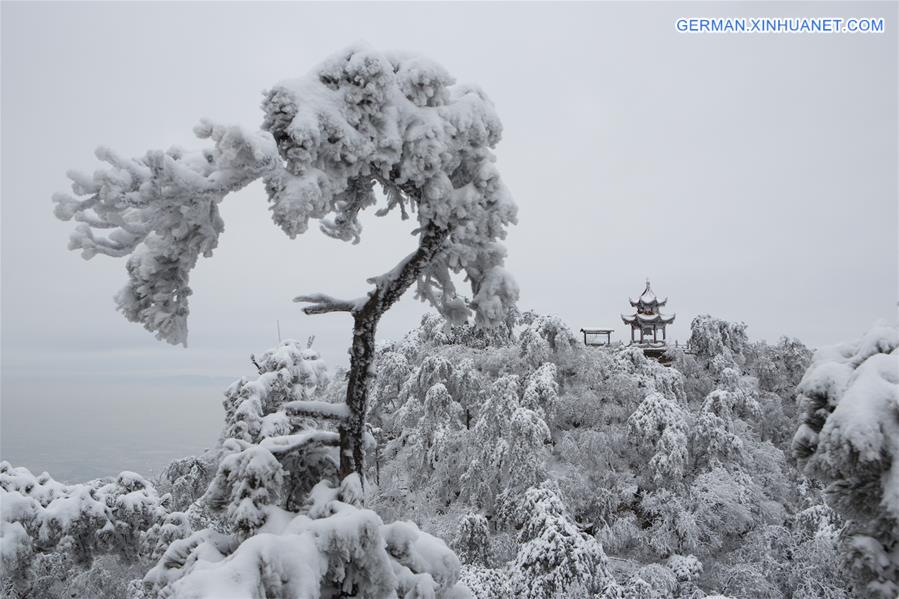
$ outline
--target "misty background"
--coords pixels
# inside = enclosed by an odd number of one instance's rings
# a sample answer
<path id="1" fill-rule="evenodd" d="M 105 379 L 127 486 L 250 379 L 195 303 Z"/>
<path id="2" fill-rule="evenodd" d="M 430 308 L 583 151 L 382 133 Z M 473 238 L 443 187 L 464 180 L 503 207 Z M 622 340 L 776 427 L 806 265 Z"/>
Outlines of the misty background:
<path id="1" fill-rule="evenodd" d="M 91 171 L 100 165 L 92 151 L 102 143 L 129 157 L 173 145 L 198 146 L 190 130 L 202 117 L 254 127 L 261 123 L 261 92 L 281 79 L 303 75 L 332 53 L 362 39 L 380 49 L 420 52 L 444 65 L 460 82 L 480 84 L 496 104 L 506 130 L 496 152 L 500 169 L 519 206 L 519 222 L 507 238 L 508 265 L 521 287 L 520 307 L 561 316 L 572 329 L 603 325 L 617 329 L 613 339 L 630 339 L 620 317 L 649 278 L 677 318 L 667 339 L 687 340 L 691 318 L 703 313 L 746 322 L 753 340 L 794 336 L 813 347 L 855 337 L 877 319 L 897 320 L 897 6 L 893 3 L 755 3 L 449 4 L 33 3 L 2 3 L 2 396 L 0 406 L 0 458 L 67 480 L 85 479 L 129 469 L 152 475 L 170 459 L 211 447 L 222 425 L 221 393 L 231 380 L 254 371 L 248 357 L 277 343 L 277 321 L 283 338 L 316 337 L 314 346 L 332 366 L 346 365 L 351 323 L 345 314 L 305 316 L 290 298 L 310 291 L 355 298 L 369 290 L 364 279 L 388 270 L 415 247 L 408 222 L 369 215 L 358 247 L 333 240 L 313 229 L 293 242 L 271 223 L 261 182 L 227 198 L 221 206 L 226 228 L 216 252 L 193 270 L 189 348 L 165 345 L 115 311 L 111 296 L 125 283 L 124 259 L 96 258 L 87 263 L 65 247 L 72 225 L 53 218 L 51 194 L 68 189 L 67 169 Z M 704 35 L 677 33 L 674 19 L 693 16 L 885 17 L 887 32 L 877 35 Z M 400 338 L 427 309 L 409 294 L 382 321 L 379 338 Z"/>

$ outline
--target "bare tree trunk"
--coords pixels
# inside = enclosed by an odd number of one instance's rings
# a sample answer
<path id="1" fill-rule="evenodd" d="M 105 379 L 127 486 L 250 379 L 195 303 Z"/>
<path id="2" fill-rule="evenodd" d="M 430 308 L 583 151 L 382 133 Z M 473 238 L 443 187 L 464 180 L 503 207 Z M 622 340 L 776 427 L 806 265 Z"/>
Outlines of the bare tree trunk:
<path id="1" fill-rule="evenodd" d="M 402 296 L 437 253 L 448 236 L 448 231 L 429 226 L 421 234 L 419 248 L 389 273 L 375 280 L 375 287 L 362 307 L 352 311 L 354 319 L 353 335 L 346 401 L 349 411 L 349 418 L 340 426 L 340 455 L 339 476 L 343 478 L 355 471 L 364 480 L 364 438 L 369 386 L 373 373 L 373 362 L 375 355 L 375 342 L 377 326 L 384 313 Z"/>

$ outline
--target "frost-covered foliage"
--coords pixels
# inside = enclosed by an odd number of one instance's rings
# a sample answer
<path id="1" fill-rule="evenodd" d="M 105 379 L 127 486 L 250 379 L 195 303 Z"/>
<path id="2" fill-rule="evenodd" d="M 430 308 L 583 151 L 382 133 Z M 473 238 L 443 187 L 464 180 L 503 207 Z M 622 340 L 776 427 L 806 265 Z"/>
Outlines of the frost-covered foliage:
<path id="1" fill-rule="evenodd" d="M 244 376 L 231 385 L 225 393 L 226 427 L 223 433 L 224 438 L 233 438 L 256 443 L 261 437 L 285 434 L 291 429 L 291 418 L 295 421 L 303 414 L 298 414 L 291 408 L 302 407 L 313 411 L 316 407 L 306 401 L 330 382 L 325 365 L 317 352 L 306 345 L 290 339 L 284 341 L 276 348 L 265 352 L 258 359 L 252 355 L 252 360 L 257 367 L 258 375 L 253 381 Z M 329 404 L 317 406 L 330 416 L 346 408 Z"/>
<path id="2" fill-rule="evenodd" d="M 893 597 L 899 593 L 899 348 L 899 329 L 880 323 L 858 340 L 821 349 L 816 352 L 812 363 L 799 386 L 799 406 L 801 422 L 793 440 L 793 448 L 807 475 L 827 483 L 828 502 L 847 522 L 843 542 L 844 558 L 859 595 Z"/>
<path id="3" fill-rule="evenodd" d="M 657 362 L 646 357 L 641 349 L 634 347 L 627 347 L 616 354 L 615 363 L 617 373 L 633 381 L 644 395 L 654 391 L 659 393 L 679 403 L 684 401 L 685 393 L 683 386 L 683 375 L 676 370 L 664 367 Z"/>
<path id="4" fill-rule="evenodd" d="M 160 492 L 167 492 L 171 497 L 171 506 L 173 510 L 180 511 L 187 510 L 198 498 L 204 494 L 211 478 L 215 473 L 218 456 L 216 451 L 208 451 L 202 455 L 188 457 L 172 460 L 161 473 L 157 486 Z"/>
<path id="5" fill-rule="evenodd" d="M 887 470 L 836 464 L 841 470 L 823 469 L 842 453 L 825 458 L 822 438 L 848 429 L 824 424 L 840 414 L 851 385 L 844 386 L 821 416 L 818 443 L 800 473 L 788 455 L 796 411 L 791 381 L 798 382 L 809 352 L 796 341 L 721 344 L 715 354 L 669 352 L 667 366 L 632 348 L 585 348 L 557 318 L 525 313 L 500 337 L 461 334 L 462 328 L 433 313 L 401 340 L 379 343 L 374 361 L 365 479 L 338 476 L 336 427 L 343 423 L 345 379 L 327 372 L 313 349 L 291 341 L 256 358 L 257 375 L 239 380 L 226 391 L 223 437 L 215 450 L 173 462 L 157 483 L 161 512 L 137 534 L 138 569 L 124 570 L 101 556 L 89 570 L 74 563 L 65 540 L 43 552 L 26 529 L 21 541 L 4 541 L 4 560 L 28 560 L 20 588 L 56 598 L 61 591 L 47 581 L 58 572 L 72 588 L 87 589 L 117 576 L 119 591 L 131 577 L 129 599 L 241 596 L 504 597 L 609 599 L 731 597 L 845 599 L 871 595 L 859 564 L 868 564 L 851 542 L 862 533 L 886 547 L 889 514 L 882 504 L 858 503 L 879 515 L 865 521 L 845 509 L 850 494 L 877 487 L 885 498 Z M 871 343 L 880 350 L 852 363 L 864 344 L 841 354 L 851 365 L 847 383 L 878 355 L 895 359 L 889 344 Z M 841 487 L 833 472 L 872 477 L 859 487 Z M 696 334 L 743 328 L 708 318 Z M 800 411 L 807 420 L 810 394 L 803 381 Z M 5 517 L 3 539 L 17 539 L 18 530 Z M 828 366 L 818 357 L 810 373 Z"/>
<path id="6" fill-rule="evenodd" d="M 357 242 L 361 232 L 360 213 L 377 203 L 376 186 L 382 189 L 387 201 L 377 214 L 415 211 L 422 237 L 439 236 L 437 251 L 415 275 L 417 294 L 454 323 L 462 323 L 473 309 L 479 322 L 490 325 L 504 323 L 517 297 L 517 286 L 503 268 L 505 227 L 516 220 L 516 207 L 498 174 L 491 149 L 500 141 L 502 126 L 491 102 L 479 87 L 457 84 L 446 70 L 425 58 L 403 54 L 384 54 L 359 45 L 332 56 L 305 77 L 279 82 L 264 94 L 262 130 L 254 131 L 204 120 L 195 129 L 196 136 L 213 142 L 208 149 L 153 151 L 135 159 L 123 158 L 107 148 L 97 149 L 97 156 L 109 165 L 91 175 L 71 172 L 73 194 L 55 194 L 57 217 L 78 222 L 69 245 L 88 259 L 99 253 L 116 257 L 127 257 L 128 284 L 115 296 L 119 311 L 170 343 L 186 343 L 190 272 L 201 255 L 210 257 L 224 228 L 218 207 L 226 195 L 262 178 L 275 224 L 292 238 L 306 231 L 310 220 L 319 220 L 321 231 L 340 240 Z M 458 294 L 450 274 L 461 272 L 471 281 L 472 295 L 468 303 Z"/>
<path id="7" fill-rule="evenodd" d="M 509 375 L 496 381 L 480 410 L 477 422 L 471 435 L 475 448 L 470 464 L 460 480 L 461 490 L 475 505 L 489 510 L 498 494 L 511 487 L 520 490 L 543 481 L 543 446 L 550 438 L 549 428 L 538 412 L 521 406 L 519 400 L 519 378 L 515 375 Z"/>
<path id="8" fill-rule="evenodd" d="M 846 583 L 839 573 L 817 577 L 805 564 L 791 563 L 791 550 L 832 565 L 842 521 L 835 513 L 827 525 L 808 525 L 803 514 L 825 509 L 820 489 L 796 473 L 786 455 L 793 391 L 786 382 L 797 379 L 808 353 L 797 341 L 749 344 L 743 326 L 712 319 L 699 319 L 696 336 L 714 336 L 717 349 L 706 354 L 672 351 L 668 367 L 632 348 L 585 348 L 558 319 L 523 313 L 508 342 L 487 345 L 451 335 L 452 325 L 434 316 L 424 317 L 421 327 L 400 340 L 382 345 L 375 361 L 384 395 L 373 407 L 369 417 L 383 423 L 376 504 L 382 513 L 411 515 L 429 531 L 453 540 L 466 563 L 461 576 L 476 597 L 700 597 L 716 592 L 734 597 L 766 595 L 747 591 L 750 578 L 779 596 L 842 596 Z M 546 537 L 559 544 L 552 553 L 521 534 L 522 520 L 511 507 L 538 493 L 550 494 L 564 518 L 548 519 Z M 609 576 L 594 578 L 575 562 L 555 565 L 546 555 L 564 555 L 581 538 L 615 557 L 601 568 Z M 418 473 L 423 443 L 441 428 L 453 437 L 452 452 L 429 464 L 425 477 Z M 441 410 L 437 424 L 425 408 L 429 386 L 439 385 L 442 406 L 449 398 L 456 406 Z M 785 530 L 776 562 L 765 555 L 772 550 L 762 531 Z M 565 571 L 574 573 L 565 592 L 550 580 Z M 523 465 L 520 475 L 508 476 L 512 462 Z M 514 435 L 519 422 L 524 430 L 535 434 Z"/>
<path id="9" fill-rule="evenodd" d="M 538 366 L 554 357 L 563 360 L 577 348 L 577 339 L 560 318 L 553 316 L 544 316 L 526 312 L 521 318 L 521 322 L 524 326 L 518 335 L 518 343 L 522 357 L 533 366 Z"/>
<path id="10" fill-rule="evenodd" d="M 345 413 L 345 406 L 320 399 L 328 385 L 327 372 L 316 351 L 288 340 L 254 360 L 260 375 L 254 380 L 242 378 L 226 391 L 226 425 L 215 472 L 204 495 L 195 503 L 210 513 L 206 519 L 194 517 L 203 527 L 182 526 L 184 519 L 172 523 L 178 534 L 157 535 L 170 541 L 156 564 L 145 576 L 140 587 L 143 597 L 220 597 L 235 593 L 248 597 L 328 597 L 338 592 L 361 597 L 464 597 L 464 588 L 458 584 L 461 563 L 444 543 L 406 522 L 384 523 L 375 512 L 360 508 L 366 494 L 357 475 L 337 479 L 337 434 L 325 425 Z M 262 425 L 250 427 L 237 425 L 257 421 Z"/>
<path id="11" fill-rule="evenodd" d="M 97 556 L 115 553 L 128 563 L 138 560 L 141 536 L 168 513 L 169 495 L 160 496 L 152 484 L 134 472 L 123 472 L 114 478 L 69 485 L 55 481 L 46 473 L 35 476 L 25 468 L 14 468 L 7 462 L 0 462 L 0 555 L 5 579 L 12 597 L 21 594 L 26 596 L 42 586 L 41 570 L 54 562 L 55 577 L 64 578 L 74 568 L 88 568 Z M 40 555 L 59 554 L 56 559 L 40 559 Z"/>
<path id="12" fill-rule="evenodd" d="M 652 479 L 658 483 L 682 479 L 688 460 L 688 428 L 685 411 L 673 400 L 659 393 L 653 392 L 646 397 L 627 421 L 628 435 L 632 442 L 642 454 L 648 457 L 648 466 Z"/>
<path id="13" fill-rule="evenodd" d="M 171 510 L 174 499 L 133 473 L 80 485 L 63 485 L 43 474 L 36 477 L 25 470 L 0 463 L 3 570 L 11 575 L 4 593 L 10 596 L 64 596 L 62 590 L 46 583 L 52 575 L 75 589 L 128 572 L 131 584 L 124 577 L 93 596 L 115 596 L 135 599 L 220 598 L 227 596 L 316 598 L 333 596 L 450 598 L 469 596 L 460 581 L 461 563 L 445 543 L 408 522 L 385 523 L 375 512 L 361 507 L 366 494 L 356 474 L 339 481 L 336 473 L 338 436 L 327 424 L 345 412 L 345 405 L 324 400 L 330 378 L 316 351 L 290 340 L 254 359 L 259 376 L 240 379 L 226 391 L 224 436 L 217 448 L 201 456 L 174 461 L 164 472 L 158 486 L 178 491 L 178 511 Z M 111 554 L 141 564 L 135 571 L 106 563 L 89 569 L 93 556 Z M 262 422 L 258 427 L 239 426 L 252 421 Z"/>
<path id="14" fill-rule="evenodd" d="M 511 566 L 511 587 L 513 596 L 531 599 L 556 598 L 576 596 L 589 596 L 603 590 L 610 578 L 606 568 L 606 557 L 601 546 L 593 537 L 581 533 L 570 519 L 560 497 L 549 485 L 529 488 L 519 500 L 508 498 L 503 519 L 518 530 L 518 540 L 521 545 Z"/>
<path id="15" fill-rule="evenodd" d="M 118 308 L 129 320 L 140 323 L 159 338 L 174 343 L 185 343 L 187 334 L 188 297 L 193 293 L 188 283 L 190 272 L 201 255 L 210 257 L 225 226 L 219 214 L 219 204 L 227 193 L 239 190 L 278 164 L 277 146 L 270 134 L 204 120 L 193 129 L 198 138 L 212 140 L 212 147 L 195 151 L 173 148 L 167 151 L 150 151 L 138 159 L 125 158 L 106 147 L 97 148 L 96 156 L 110 166 L 91 175 L 70 171 L 74 195 L 58 194 L 54 196 L 56 217 L 66 220 L 74 219 L 78 224 L 70 239 L 69 249 L 80 249 L 85 259 L 101 254 L 117 257 L 129 256 L 126 267 L 130 281 L 115 297 Z"/>
<path id="16" fill-rule="evenodd" d="M 458 530 L 453 543 L 453 547 L 459 557 L 465 564 L 484 565 L 489 565 L 491 561 L 490 548 L 490 538 L 488 521 L 485 517 L 477 513 L 468 513 L 460 519 Z"/>
<path id="17" fill-rule="evenodd" d="M 470 591 L 475 599 L 491 599 L 512 596 L 508 575 L 503 569 L 486 568 L 475 566 L 467 565 L 462 568 L 461 580 Z"/>
<path id="18" fill-rule="evenodd" d="M 783 336 L 777 345 L 771 346 L 764 344 L 757 344 L 751 349 L 755 356 L 753 367 L 754 374 L 758 379 L 760 388 L 765 391 L 770 391 L 788 396 L 795 394 L 797 386 L 809 365 L 812 357 L 812 352 L 798 340 Z"/>
<path id="19" fill-rule="evenodd" d="M 699 358 L 714 363 L 716 359 L 732 360 L 744 353 L 748 345 L 748 340 L 745 323 L 733 323 L 706 315 L 701 315 L 694 318 L 691 324 L 691 333 L 689 344 Z"/>
<path id="20" fill-rule="evenodd" d="M 356 500 L 361 492 L 358 481 L 346 479 L 339 488 L 322 481 L 313 491 L 308 510 L 300 514 L 272 508 L 267 514 L 266 526 L 239 543 L 230 536 L 207 529 L 171 544 L 159 563 L 144 578 L 145 592 L 168 597 L 327 597 L 339 593 L 361 597 L 465 597 L 465 588 L 457 583 L 461 564 L 442 541 L 422 532 L 413 523 L 401 522 L 385 525 L 373 511 L 356 508 L 343 500 Z"/>

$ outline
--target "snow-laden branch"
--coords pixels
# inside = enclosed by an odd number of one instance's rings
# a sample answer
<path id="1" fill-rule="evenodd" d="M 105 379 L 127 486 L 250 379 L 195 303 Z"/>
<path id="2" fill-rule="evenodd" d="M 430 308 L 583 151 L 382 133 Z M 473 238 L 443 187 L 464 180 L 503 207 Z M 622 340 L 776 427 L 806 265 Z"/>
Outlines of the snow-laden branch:
<path id="1" fill-rule="evenodd" d="M 171 343 L 186 343 L 189 288 L 189 275 L 200 255 L 210 256 L 224 227 L 218 205 L 227 193 L 240 189 L 280 162 L 274 141 L 270 133 L 220 125 L 204 121 L 194 129 L 197 136 L 214 140 L 213 148 L 189 152 L 175 147 L 167 151 L 149 151 L 142 158 L 127 159 L 106 148 L 99 148 L 95 155 L 110 166 L 91 175 L 69 172 L 74 194 L 54 194 L 55 215 L 62 220 L 74 220 L 79 223 L 70 237 L 69 249 L 80 249 L 84 258 L 89 259 L 99 253 L 117 258 L 131 255 L 127 263 L 129 282 L 116 296 L 117 307 L 129 320 L 141 323 L 158 337 Z"/>
<path id="2" fill-rule="evenodd" d="M 348 407 L 344 404 L 337 404 L 323 401 L 303 400 L 298 400 L 285 403 L 282 406 L 288 416 L 306 416 L 318 418 L 332 419 L 339 420 L 348 418 L 349 414 Z"/>
<path id="3" fill-rule="evenodd" d="M 272 437 L 268 437 L 262 440 L 259 445 L 276 456 L 285 454 L 299 450 L 313 444 L 318 444 L 326 446 L 338 446 L 339 442 L 339 434 L 335 432 L 315 430 L 311 430 L 295 434 Z"/>
<path id="4" fill-rule="evenodd" d="M 324 294 L 311 294 L 294 297 L 293 301 L 297 303 L 309 303 L 310 305 L 303 308 L 303 312 L 309 315 L 330 313 L 333 312 L 354 312 L 358 310 L 364 302 L 366 298 L 354 300 L 340 300 Z"/>

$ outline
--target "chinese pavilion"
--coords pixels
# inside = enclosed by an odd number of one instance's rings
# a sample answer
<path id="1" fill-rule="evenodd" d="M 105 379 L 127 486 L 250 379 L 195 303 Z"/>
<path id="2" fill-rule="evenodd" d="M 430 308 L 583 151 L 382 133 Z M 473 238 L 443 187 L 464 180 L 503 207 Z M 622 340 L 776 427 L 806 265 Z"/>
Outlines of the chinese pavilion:
<path id="1" fill-rule="evenodd" d="M 670 324 L 675 320 L 675 315 L 664 315 L 660 313 L 659 308 L 665 306 L 667 299 L 659 300 L 652 291 L 649 279 L 647 279 L 645 289 L 636 301 L 631 298 L 630 302 L 631 306 L 636 308 L 636 313 L 631 315 L 622 315 L 623 323 L 631 325 L 631 343 L 639 342 L 640 344 L 650 343 L 657 344 L 664 344 L 666 339 L 665 330 L 666 325 Z M 635 337 L 639 332 L 639 341 Z M 661 332 L 661 340 L 659 340 L 659 332 Z"/>

